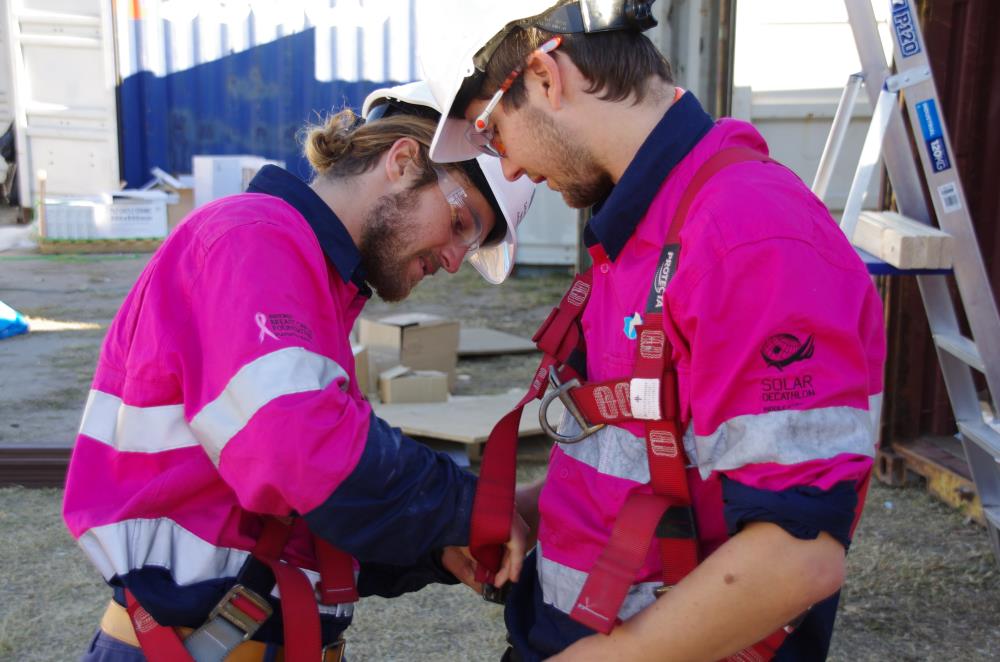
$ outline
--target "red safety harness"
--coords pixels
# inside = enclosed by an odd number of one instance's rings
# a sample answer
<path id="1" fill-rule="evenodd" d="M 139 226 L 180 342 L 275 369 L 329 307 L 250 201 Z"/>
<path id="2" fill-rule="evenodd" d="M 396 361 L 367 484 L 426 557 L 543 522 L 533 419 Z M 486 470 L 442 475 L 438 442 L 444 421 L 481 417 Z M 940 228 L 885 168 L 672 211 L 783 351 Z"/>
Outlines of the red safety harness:
<path id="1" fill-rule="evenodd" d="M 591 272 L 578 275 L 565 296 L 532 338 L 544 356 L 525 397 L 493 428 L 484 450 L 471 523 L 470 550 L 478 562 L 477 579 L 488 584 L 500 567 L 504 543 L 508 540 L 514 508 L 516 452 L 519 422 L 524 405 L 533 398 L 543 398 L 540 417 L 546 430 L 545 411 L 550 400 L 560 397 L 583 431 L 573 438 L 555 435 L 559 442 L 574 444 L 606 424 L 640 420 L 644 423 L 652 494 L 632 494 L 619 512 L 609 540 L 589 574 L 570 617 L 605 635 L 619 623 L 617 616 L 630 586 L 636 581 L 653 537 L 659 538 L 664 583 L 658 594 L 681 581 L 699 563 L 699 551 L 682 441 L 684 430 L 680 420 L 677 379 L 672 360 L 672 347 L 663 329 L 662 293 L 676 269 L 680 248 L 680 234 L 690 206 L 706 182 L 722 168 L 742 162 L 771 160 L 749 148 L 733 148 L 718 152 L 700 167 L 685 190 L 674 214 L 642 323 L 637 326 L 637 358 L 632 378 L 581 384 L 584 343 L 579 322 L 591 290 Z M 791 628 L 782 628 L 759 643 L 726 659 L 730 660 L 762 661 L 771 659 Z M 545 396 L 547 376 L 555 390 Z"/>
<path id="2" fill-rule="evenodd" d="M 279 560 L 292 532 L 292 518 L 266 517 L 258 540 L 234 585 L 213 610 L 206 623 L 182 640 L 174 628 L 159 625 L 138 602 L 131 592 L 126 591 L 128 613 L 143 652 L 151 662 L 194 662 L 201 659 L 224 659 L 232 648 L 249 639 L 273 612 L 267 598 L 276 582 L 280 593 L 284 638 L 284 659 L 290 662 L 311 662 L 322 659 L 323 646 L 317 602 L 326 605 L 355 602 L 358 598 L 351 556 L 317 537 L 313 538 L 321 578 L 314 588 L 302 570 Z"/>

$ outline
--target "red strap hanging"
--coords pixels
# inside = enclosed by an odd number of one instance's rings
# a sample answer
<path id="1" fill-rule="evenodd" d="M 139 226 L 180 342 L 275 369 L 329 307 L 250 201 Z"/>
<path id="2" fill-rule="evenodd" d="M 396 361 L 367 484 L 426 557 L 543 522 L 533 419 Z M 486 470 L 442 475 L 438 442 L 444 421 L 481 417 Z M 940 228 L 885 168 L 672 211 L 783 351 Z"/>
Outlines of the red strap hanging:
<path id="1" fill-rule="evenodd" d="M 254 557 L 269 566 L 274 574 L 280 594 L 285 645 L 285 661 L 290 662 L 303 662 L 320 659 L 322 647 L 321 631 L 318 608 L 312 585 L 305 574 L 298 568 L 282 562 L 280 556 L 291 534 L 292 529 L 290 521 L 268 516 L 264 521 L 264 528 L 253 551 Z"/>
<path id="2" fill-rule="evenodd" d="M 353 559 L 349 554 L 333 546 L 318 536 L 314 536 L 314 549 L 318 561 L 320 573 L 320 580 L 316 587 L 320 597 L 321 604 L 328 605 L 356 602 L 359 600 L 354 574 Z"/>
<path id="3" fill-rule="evenodd" d="M 128 614 L 143 653 L 150 662 L 195 662 L 193 658 L 184 647 L 181 638 L 173 628 L 159 625 L 152 617 L 138 602 L 130 591 L 126 590 L 125 594 Z"/>
<path id="4" fill-rule="evenodd" d="M 557 307 L 550 314 L 533 338 L 544 355 L 528 391 L 518 404 L 495 425 L 490 434 L 484 449 L 472 513 L 470 531 L 470 552 L 477 561 L 476 578 L 478 582 L 491 583 L 502 562 L 503 546 L 509 538 L 514 509 L 516 458 L 519 425 L 524 406 L 533 399 L 540 398 L 546 389 L 548 368 L 567 359 L 581 339 L 575 323 L 582 313 L 590 294 L 591 276 L 589 271 L 576 277 L 572 285 Z"/>

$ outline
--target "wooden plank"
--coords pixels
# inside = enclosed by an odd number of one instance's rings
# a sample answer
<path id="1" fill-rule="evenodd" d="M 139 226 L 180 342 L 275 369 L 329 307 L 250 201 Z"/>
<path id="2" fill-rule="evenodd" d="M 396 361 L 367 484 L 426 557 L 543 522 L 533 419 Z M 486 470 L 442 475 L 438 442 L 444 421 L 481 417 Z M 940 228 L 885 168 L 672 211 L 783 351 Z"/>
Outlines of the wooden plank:
<path id="1" fill-rule="evenodd" d="M 930 437 L 904 443 L 898 442 L 891 444 L 892 451 L 903 459 L 906 469 L 925 478 L 927 490 L 953 508 L 958 510 L 978 523 L 985 526 L 985 519 L 981 502 L 964 459 L 955 456 L 953 445 L 954 440 Z"/>
<path id="2" fill-rule="evenodd" d="M 528 353 L 537 351 L 535 344 L 529 339 L 489 328 L 464 327 L 460 329 L 458 352 L 459 357 Z"/>
<path id="3" fill-rule="evenodd" d="M 447 402 L 419 404 L 392 404 L 372 403 L 376 415 L 409 435 L 470 444 L 479 444 L 486 441 L 495 423 L 514 407 L 523 395 L 522 390 L 512 390 L 504 394 L 488 396 L 451 396 Z M 524 409 L 519 430 L 520 437 L 543 434 L 538 419 L 539 400 L 532 400 Z M 549 419 L 555 427 L 564 409 L 560 402 L 554 401 L 549 410 Z"/>
<path id="4" fill-rule="evenodd" d="M 51 240 L 47 239 L 39 242 L 38 247 L 41 254 L 90 254 L 113 253 L 145 253 L 154 252 L 163 243 L 163 239 L 125 239 L 103 240 Z"/>
<path id="5" fill-rule="evenodd" d="M 0 445 L 0 486 L 19 485 L 27 487 L 63 487 L 71 451 L 68 446 L 60 447 L 32 447 L 16 445 Z"/>
<path id="6" fill-rule="evenodd" d="M 934 227 L 912 220 L 894 212 L 875 212 L 867 211 L 860 214 L 852 242 L 856 246 L 900 269 L 938 268 L 950 268 L 952 264 L 952 239 L 949 235 Z"/>

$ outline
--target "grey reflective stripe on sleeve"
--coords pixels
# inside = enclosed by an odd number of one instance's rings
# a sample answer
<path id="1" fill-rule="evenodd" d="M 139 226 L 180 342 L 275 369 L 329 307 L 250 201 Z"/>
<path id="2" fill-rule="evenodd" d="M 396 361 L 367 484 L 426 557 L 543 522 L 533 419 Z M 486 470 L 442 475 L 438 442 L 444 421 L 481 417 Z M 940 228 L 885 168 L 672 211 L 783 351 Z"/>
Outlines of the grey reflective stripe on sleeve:
<path id="1" fill-rule="evenodd" d="M 258 410 L 279 397 L 296 393 L 322 390 L 337 378 L 343 378 L 340 388 L 346 390 L 349 378 L 345 370 L 332 359 L 299 347 L 288 347 L 262 356 L 243 366 L 233 377 L 219 396 L 204 406 L 191 422 L 191 427 L 216 466 L 226 444 L 243 429 Z"/>
<path id="2" fill-rule="evenodd" d="M 198 446 L 198 442 L 184 417 L 183 404 L 141 407 L 124 404 L 121 398 L 98 390 L 90 390 L 78 433 L 124 452 L 151 453 Z"/>
<path id="3" fill-rule="evenodd" d="M 544 602 L 567 614 L 571 613 L 581 592 L 588 575 L 584 572 L 559 563 L 545 557 L 540 543 L 537 547 L 538 560 L 537 569 L 539 581 L 542 588 Z M 654 590 L 663 584 L 657 581 L 633 584 L 629 589 L 618 615 L 620 619 L 625 620 L 631 617 L 655 601 Z"/>
<path id="4" fill-rule="evenodd" d="M 829 458 L 845 453 L 875 457 L 872 417 L 867 410 L 851 407 L 829 407 L 816 409 L 775 411 L 762 414 L 737 416 L 725 422 L 709 435 L 694 435 L 694 451 L 700 473 L 704 479 L 713 471 L 733 470 L 750 464 L 773 463 L 788 465 Z"/>

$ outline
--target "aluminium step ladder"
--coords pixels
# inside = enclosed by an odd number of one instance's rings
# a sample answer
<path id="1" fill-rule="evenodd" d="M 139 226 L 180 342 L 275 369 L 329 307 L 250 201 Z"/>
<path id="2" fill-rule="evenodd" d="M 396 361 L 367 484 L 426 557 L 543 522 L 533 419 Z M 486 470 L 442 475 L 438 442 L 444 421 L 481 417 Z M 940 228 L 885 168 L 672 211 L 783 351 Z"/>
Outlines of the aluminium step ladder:
<path id="1" fill-rule="evenodd" d="M 848 237 L 853 237 L 869 182 L 882 154 L 900 213 L 913 220 L 938 227 L 954 239 L 953 269 L 898 270 L 862 254 L 872 274 L 913 274 L 917 280 L 967 462 L 982 503 L 986 526 L 995 557 L 1000 564 L 1000 431 L 986 422 L 976 389 L 973 370 L 984 375 L 994 416 L 1000 416 L 1000 317 L 980 252 L 947 131 L 913 0 L 890 0 L 890 26 L 895 74 L 886 62 L 870 0 L 844 0 L 863 70 L 850 78 L 842 96 L 813 184 L 814 193 L 823 198 L 860 90 L 864 88 L 875 109 L 840 225 Z M 971 330 L 971 339 L 961 332 L 955 306 L 961 304 Z M 953 273 L 960 296 L 956 303 L 946 280 Z M 929 209 L 924 192 L 924 182 L 932 204 Z M 909 129 L 904 121 L 903 107 L 909 118 Z"/>

